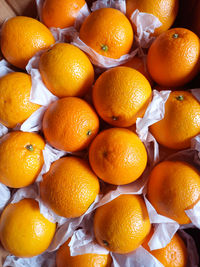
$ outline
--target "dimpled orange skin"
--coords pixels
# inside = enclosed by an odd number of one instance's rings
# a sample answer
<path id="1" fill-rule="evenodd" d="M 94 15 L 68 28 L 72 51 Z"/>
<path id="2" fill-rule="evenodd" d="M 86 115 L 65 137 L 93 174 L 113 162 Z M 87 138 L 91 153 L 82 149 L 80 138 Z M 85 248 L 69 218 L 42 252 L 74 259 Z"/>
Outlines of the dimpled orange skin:
<path id="1" fill-rule="evenodd" d="M 31 79 L 30 75 L 24 73 L 18 72 L 14 72 L 3 76 L 0 80 L 0 122 L 4 125 L 9 128 L 13 128 L 19 124 L 23 123 L 27 118 L 31 116 L 31 114 L 37 110 L 40 106 L 29 101 L 32 83 L 31 85 Z"/>
<path id="2" fill-rule="evenodd" d="M 24 199 L 14 204 L 9 204 L 4 210 L 1 216 L 0 227 L 0 232 L 1 242 L 4 248 L 12 254 L 18 257 L 32 257 L 40 254 L 46 250 L 49 246 L 52 240 L 55 233 L 56 228 L 56 224 L 49 221 L 40 213 L 38 202 L 33 199 Z"/>
<path id="3" fill-rule="evenodd" d="M 150 233 L 145 240 L 145 242 L 141 245 L 150 253 L 160 262 L 166 267 L 186 267 L 187 263 L 187 249 L 183 241 L 180 236 L 176 233 L 171 240 L 169 244 L 165 247 L 161 249 L 153 250 L 150 251 L 148 244 L 154 232 L 153 228 L 151 228 L 151 232 Z"/>
<path id="4" fill-rule="evenodd" d="M 10 187 L 15 188 L 19 188 L 27 186 L 33 183 L 39 174 L 41 170 L 44 161 L 43 158 L 43 154 L 42 150 L 44 149 L 45 143 L 41 136 L 35 133 L 32 133 L 16 131 L 17 132 L 11 132 L 1 137 L 0 142 L 0 182 Z"/>
<path id="5" fill-rule="evenodd" d="M 91 167 L 98 177 L 108 183 L 116 185 L 121 185 L 130 183 L 134 181 L 140 177 L 144 170 L 146 166 L 147 162 L 147 153 L 145 147 L 139 138 L 136 134 L 127 129 L 119 128 L 112 128 L 107 130 L 102 131 L 93 141 L 90 147 L 89 152 L 89 159 Z"/>
<path id="6" fill-rule="evenodd" d="M 126 67 L 115 67 L 103 73 L 97 80 L 94 85 L 93 90 L 93 102 L 96 109 L 101 118 L 111 125 L 119 127 L 128 127 L 132 125 L 136 122 L 137 118 L 143 116 L 149 103 L 151 99 L 152 92 L 151 87 L 147 79 L 138 71 L 132 68 Z"/>
<path id="7" fill-rule="evenodd" d="M 84 6 L 85 2 L 84 0 L 45 0 L 42 9 L 42 20 L 43 22 L 47 27 L 66 28 L 74 25 L 77 16 L 81 8 Z"/>
<path id="8" fill-rule="evenodd" d="M 178 12 L 179 2 L 178 0 L 126 0 L 126 13 L 129 18 L 130 18 L 133 12 L 137 9 L 141 12 L 149 13 L 152 14 L 158 18 L 162 24 L 160 27 L 155 29 L 155 35 L 158 35 L 167 30 L 171 27 L 176 17 Z"/>
<path id="9" fill-rule="evenodd" d="M 199 70 L 200 41 L 197 35 L 187 29 L 181 28 L 175 28 L 167 31 L 158 36 L 149 49 L 147 57 L 147 64 L 148 70 L 151 76 L 155 82 L 162 86 L 169 86 L 176 87 L 184 85 L 190 81 L 195 77 Z"/>
<path id="10" fill-rule="evenodd" d="M 55 213 L 59 215 L 67 218 L 71 218 L 78 217 L 84 214 L 95 199 L 99 191 L 99 182 L 96 176 L 92 171 L 90 167 L 86 161 L 82 159 L 74 157 L 66 157 L 58 160 L 51 165 L 49 172 L 43 175 L 43 180 L 40 184 L 40 191 L 41 197 L 45 204 L 49 206 Z"/>
<path id="11" fill-rule="evenodd" d="M 200 179 L 199 172 L 193 166 L 186 163 L 187 162 L 175 161 L 176 162 L 168 161 L 163 161 L 156 166 L 152 171 L 149 178 L 147 190 L 147 196 L 149 200 L 159 214 L 166 216 L 176 221 L 180 224 L 187 224 L 191 222 L 188 216 L 186 215 L 185 210 L 190 209 L 196 204 L 200 197 Z"/>
<path id="12" fill-rule="evenodd" d="M 160 144 L 166 147 L 173 149 L 182 149 L 190 147 L 192 138 L 200 133 L 200 104 L 196 98 L 189 92 L 183 91 L 173 91 L 170 95 L 165 105 L 165 113 L 164 118 L 155 124 L 151 125 L 150 130 L 153 135 Z"/>
<path id="13" fill-rule="evenodd" d="M 132 46 L 133 40 L 133 32 L 131 24 L 124 14 L 117 9 L 109 8 L 102 8 L 93 12 L 86 18 L 81 27 L 79 36 L 82 41 L 94 50 L 101 55 L 111 58 L 115 59 L 119 58 L 123 55 L 129 53 Z"/>
<path id="14" fill-rule="evenodd" d="M 29 17 L 22 16 L 18 16 L 8 20 L 3 24 L 1 34 L 1 50 L 3 54 L 7 61 L 18 68 L 25 69 L 26 65 L 32 56 L 39 51 L 47 48 L 54 44 L 55 42 L 54 38 L 50 31 L 47 27 L 37 20 Z"/>
<path id="15" fill-rule="evenodd" d="M 70 250 L 68 245 L 70 240 L 66 242 L 58 249 L 58 250 L 56 254 L 56 267 L 64 267 L 68 266 L 73 267 L 110 267 L 112 262 L 112 258 L 111 258 L 110 254 L 105 255 L 97 254 L 86 254 L 74 256 L 70 256 Z"/>
<path id="16" fill-rule="evenodd" d="M 144 201 L 142 197 L 137 195 L 122 195 L 108 203 L 98 208 L 94 216 L 94 230 L 95 236 L 99 244 L 109 250 L 115 253 L 123 254 L 128 253 L 136 249 L 141 245 L 148 234 L 149 234 L 151 227 L 146 207 Z"/>
<path id="17" fill-rule="evenodd" d="M 146 62 L 146 60 L 141 57 L 137 56 L 134 56 L 131 60 L 121 66 L 124 66 L 129 67 L 135 69 L 141 73 L 141 74 L 145 76 L 145 77 L 149 82 L 152 86 L 153 85 L 153 81 L 147 69 Z"/>
<path id="18" fill-rule="evenodd" d="M 54 46 L 42 55 L 40 59 L 39 65 L 39 69 L 43 80 L 48 89 L 55 95 L 59 97 L 74 96 L 83 96 L 89 90 L 93 83 L 94 79 L 94 70 L 92 65 L 90 61 L 86 55 L 78 48 L 72 45 L 64 43 L 59 43 Z"/>
<path id="19" fill-rule="evenodd" d="M 50 144 L 56 148 L 59 149 L 71 152 L 79 151 L 84 149 L 88 147 L 91 142 L 98 132 L 99 128 L 99 121 L 98 117 L 95 112 L 89 104 L 83 100 L 79 98 L 75 97 L 68 97 L 56 101 L 51 104 L 48 108 L 44 115 L 43 122 L 43 130 L 45 137 Z"/>

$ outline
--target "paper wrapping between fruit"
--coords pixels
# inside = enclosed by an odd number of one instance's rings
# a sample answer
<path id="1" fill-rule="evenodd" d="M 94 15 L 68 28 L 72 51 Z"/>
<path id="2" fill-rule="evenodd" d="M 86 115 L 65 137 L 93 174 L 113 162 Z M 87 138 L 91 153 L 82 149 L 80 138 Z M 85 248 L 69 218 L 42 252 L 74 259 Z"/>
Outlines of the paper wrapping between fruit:
<path id="1" fill-rule="evenodd" d="M 55 251 L 66 241 L 71 237 L 70 245 L 70 251 L 72 256 L 88 253 L 107 254 L 110 252 L 97 244 L 93 232 L 92 221 L 95 209 L 109 202 L 122 194 L 136 194 L 143 195 L 145 200 L 150 220 L 150 222 L 154 225 L 155 231 L 149 243 L 150 250 L 153 250 L 165 247 L 170 241 L 174 234 L 178 231 L 187 245 L 188 253 L 188 266 L 194 267 L 199 265 L 198 253 L 194 242 L 191 236 L 181 229 L 195 227 L 200 228 L 200 201 L 191 209 L 185 211 L 192 223 L 189 225 L 180 225 L 176 222 L 164 216 L 158 214 L 146 197 L 146 187 L 148 175 L 155 164 L 163 159 L 179 159 L 195 165 L 200 169 L 200 135 L 192 139 L 191 148 L 167 156 L 162 150 L 154 137 L 149 130 L 150 126 L 163 118 L 165 113 L 165 104 L 171 92 L 172 91 L 161 91 L 153 90 L 153 95 L 152 100 L 148 106 L 143 118 L 138 118 L 136 122 L 136 132 L 143 143 L 145 144 L 148 154 L 149 161 L 146 169 L 142 176 L 136 181 L 128 185 L 120 186 L 115 186 L 115 189 L 103 195 L 98 195 L 94 202 L 83 216 L 72 219 L 68 219 L 57 215 L 47 207 L 41 200 L 39 194 L 39 183 L 42 179 L 42 175 L 48 171 L 52 162 L 69 153 L 52 148 L 48 143 L 43 151 L 44 164 L 41 172 L 33 185 L 19 189 L 14 194 L 5 186 L 0 183 L 0 209 L 2 210 L 8 202 L 15 203 L 24 198 L 34 198 L 39 202 L 40 212 L 49 220 L 57 223 L 57 230 L 54 238 L 50 246 L 47 251 L 40 255 L 32 258 L 20 258 L 10 255 L 7 256 L 3 264 L 4 267 L 9 266 L 23 267 L 55 266 Z M 57 42 L 62 42 L 67 38 L 71 43 L 87 53 L 95 67 L 96 73 L 101 73 L 103 70 L 123 64 L 139 53 L 145 60 L 145 55 L 142 48 L 148 48 L 153 40 L 151 33 L 162 24 L 157 18 L 150 14 L 142 13 L 137 10 L 133 13 L 131 18 L 137 29 L 134 47 L 130 53 L 121 57 L 120 59 L 111 59 L 100 55 L 80 40 L 78 31 L 84 19 L 90 12 L 86 4 L 81 10 L 74 27 L 63 29 L 52 28 L 51 30 Z M 39 60 L 41 55 L 44 51 L 38 53 L 31 59 L 26 67 L 26 71 L 31 75 L 32 81 L 32 85 L 30 101 L 42 106 L 28 118 L 23 124 L 15 129 L 27 132 L 37 132 L 41 130 L 42 126 L 41 124 L 44 113 L 50 103 L 59 99 L 49 91 L 43 82 L 38 69 Z M 117 267 L 121 266 L 125 267 L 134 266 L 163 266 L 160 262 L 141 246 L 130 254 L 123 255 L 111 253 L 113 261 L 112 266 Z M 126 9 L 126 4 L 124 0 L 112 1 L 97 0 L 92 6 L 91 11 L 104 7 L 111 7 L 116 8 L 125 13 Z M 11 65 L 4 60 L 0 60 L 0 77 L 14 71 Z M 0 136 L 5 135 L 9 131 L 2 123 L 0 126 Z M 199 101 L 200 97 L 199 89 L 194 89 L 190 91 Z M 36 0 L 37 7 L 39 18 L 43 0 Z"/>

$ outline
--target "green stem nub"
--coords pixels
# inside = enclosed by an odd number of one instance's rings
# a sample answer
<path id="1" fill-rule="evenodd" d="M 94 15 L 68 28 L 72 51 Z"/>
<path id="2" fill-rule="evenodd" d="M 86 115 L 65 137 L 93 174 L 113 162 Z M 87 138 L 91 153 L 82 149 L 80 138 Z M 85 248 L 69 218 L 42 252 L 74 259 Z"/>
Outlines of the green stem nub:
<path id="1" fill-rule="evenodd" d="M 109 246 L 109 243 L 105 240 L 103 240 L 103 244 L 106 246 Z"/>
<path id="2" fill-rule="evenodd" d="M 29 144 L 31 145 L 27 145 L 26 148 L 27 150 L 32 151 L 34 150 L 33 145 Z"/>
<path id="3" fill-rule="evenodd" d="M 177 100 L 182 101 L 184 100 L 184 97 L 181 95 L 180 95 L 176 97 Z"/>
<path id="4" fill-rule="evenodd" d="M 109 51 L 108 50 L 108 46 L 106 45 L 101 45 L 101 49 L 105 52 Z"/>
<path id="5" fill-rule="evenodd" d="M 172 37 L 176 39 L 180 36 L 176 33 L 175 34 L 174 33 Z"/>
<path id="6" fill-rule="evenodd" d="M 92 130 L 88 130 L 87 135 L 88 136 L 90 136 L 92 134 Z"/>

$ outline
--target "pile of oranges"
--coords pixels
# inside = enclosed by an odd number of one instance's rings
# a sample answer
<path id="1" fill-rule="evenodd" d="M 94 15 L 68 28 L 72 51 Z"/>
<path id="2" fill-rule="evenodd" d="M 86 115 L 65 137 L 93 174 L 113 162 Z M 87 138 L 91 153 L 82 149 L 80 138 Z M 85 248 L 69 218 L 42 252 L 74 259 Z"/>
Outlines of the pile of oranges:
<path id="1" fill-rule="evenodd" d="M 152 100 L 152 89 L 172 90 L 166 102 L 164 118 L 150 126 L 149 130 L 159 144 L 168 154 L 190 148 L 192 139 L 200 134 L 200 102 L 187 88 L 189 83 L 197 76 L 200 70 L 200 38 L 188 28 L 171 28 L 176 18 L 179 7 L 178 0 L 126 0 L 126 15 L 114 8 L 104 7 L 90 13 L 80 27 L 79 38 L 99 55 L 113 59 L 118 59 L 132 51 L 137 30 L 130 17 L 136 9 L 153 15 L 159 19 L 162 24 L 152 35 L 154 40 L 149 49 L 144 50 L 146 57 L 137 55 L 124 64 L 97 73 L 88 55 L 75 46 L 67 42 L 57 43 L 49 28 L 54 27 L 62 29 L 73 26 L 80 11 L 86 3 L 82 0 L 45 0 L 41 11 L 42 23 L 33 18 L 18 16 L 5 21 L 1 30 L 1 51 L 5 59 L 14 66 L 14 71 L 0 78 L 0 123 L 9 128 L 9 132 L 0 138 L 0 182 L 12 189 L 24 188 L 34 183 L 41 171 L 44 163 L 43 151 L 46 143 L 59 150 L 67 151 L 67 155 L 53 162 L 48 172 L 44 174 L 42 180 L 39 184 L 40 197 L 43 203 L 57 215 L 67 218 L 76 218 L 82 216 L 100 194 L 111 191 L 115 187 L 137 182 L 150 164 L 146 147 L 136 133 L 135 125 L 138 118 L 142 118 Z M 93 230 L 96 242 L 110 252 L 120 254 L 127 254 L 142 246 L 165 266 L 185 267 L 188 259 L 186 245 L 176 232 L 169 244 L 164 248 L 151 251 L 148 245 L 155 228 L 150 221 L 143 195 L 122 194 L 116 198 L 95 210 L 93 220 Z M 199 169 L 186 161 L 174 160 L 164 160 L 153 167 L 147 178 L 146 196 L 158 213 L 184 225 L 192 222 L 184 211 L 192 208 L 200 199 L 200 176 Z M 38 203 L 35 199 L 25 198 L 14 204 L 10 203 L 2 211 L 0 223 L 0 239 L 5 250 L 17 257 L 31 257 L 39 255 L 48 249 L 56 232 L 56 224 L 46 219 L 40 212 Z M 31 58 L 39 51 L 43 51 L 39 60 L 39 70 L 43 83 L 50 92 L 59 98 L 47 107 L 42 120 L 42 130 L 37 133 L 15 130 L 41 106 L 30 101 L 32 83 L 30 75 L 25 72 L 25 68 Z M 56 267 L 95 267 L 108 267 L 112 265 L 112 255 L 89 254 L 70 256 L 69 239 L 56 251 Z M 77 152 L 84 152 L 79 157 Z"/>

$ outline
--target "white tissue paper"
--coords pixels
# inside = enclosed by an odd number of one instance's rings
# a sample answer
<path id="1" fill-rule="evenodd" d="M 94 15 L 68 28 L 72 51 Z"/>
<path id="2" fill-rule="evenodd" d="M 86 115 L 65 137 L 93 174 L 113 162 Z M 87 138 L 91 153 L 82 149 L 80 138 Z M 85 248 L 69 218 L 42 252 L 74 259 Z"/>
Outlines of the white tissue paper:
<path id="1" fill-rule="evenodd" d="M 110 8 L 114 8 L 119 10 L 123 13 L 126 14 L 126 1 L 124 0 L 98 0 L 94 2 L 93 3 L 91 9 L 93 11 L 103 8 L 110 7 Z"/>
<path id="2" fill-rule="evenodd" d="M 7 256 L 3 264 L 3 267 L 41 267 L 55 267 L 55 259 L 56 253 L 49 253 L 47 252 L 40 255 L 30 258 L 19 258 L 11 255 Z"/>
<path id="3" fill-rule="evenodd" d="M 77 35 L 75 35 L 71 44 L 72 44 L 76 46 L 86 53 L 89 57 L 91 61 L 94 65 L 99 67 L 102 68 L 109 68 L 118 66 L 124 64 L 136 55 L 138 51 L 138 49 L 136 49 L 129 54 L 124 55 L 119 58 L 120 59 L 115 59 L 107 57 L 101 55 L 95 51 L 90 47 L 85 44 Z"/>
<path id="4" fill-rule="evenodd" d="M 151 34 L 153 34 L 156 28 L 160 27 L 162 24 L 157 17 L 154 16 L 154 15 L 142 12 L 139 12 L 139 10 L 137 8 L 132 14 L 130 19 L 135 26 L 137 30 L 136 36 L 135 37 L 137 42 L 140 47 L 144 48 L 148 48 L 151 44 L 155 38 L 156 37 L 151 36 Z"/>
<path id="5" fill-rule="evenodd" d="M 44 84 L 41 77 L 39 70 L 39 62 L 41 54 L 47 50 L 43 50 L 35 54 L 29 61 L 26 67 L 26 71 L 31 75 L 32 83 L 32 85 L 30 97 L 30 101 L 37 104 L 44 106 L 47 106 L 52 102 L 58 99 L 58 98 L 49 91 Z"/>
<path id="6" fill-rule="evenodd" d="M 11 195 L 11 193 L 8 187 L 1 183 L 0 184 L 0 212 L 2 211 L 10 199 Z"/>
<path id="7" fill-rule="evenodd" d="M 0 78 L 10 73 L 14 72 L 11 68 L 11 66 L 7 61 L 3 59 L 4 60 L 0 60 Z M 7 133 L 8 132 L 8 128 L 2 124 L 0 122 L 0 137 L 1 137 Z"/>
<path id="8" fill-rule="evenodd" d="M 169 96 L 171 91 L 162 91 L 160 92 L 156 90 L 153 90 L 153 96 L 152 100 L 148 106 L 144 115 L 143 118 L 138 118 L 136 122 L 136 131 L 138 135 L 142 142 L 144 142 L 148 152 L 150 163 L 153 165 L 159 161 L 159 147 L 157 141 L 149 131 L 149 126 L 150 126 L 155 123 L 162 119 L 164 117 L 165 109 L 165 104 Z M 151 144 L 151 143 L 153 143 L 153 150 Z"/>

